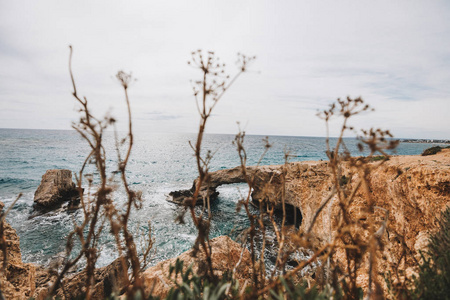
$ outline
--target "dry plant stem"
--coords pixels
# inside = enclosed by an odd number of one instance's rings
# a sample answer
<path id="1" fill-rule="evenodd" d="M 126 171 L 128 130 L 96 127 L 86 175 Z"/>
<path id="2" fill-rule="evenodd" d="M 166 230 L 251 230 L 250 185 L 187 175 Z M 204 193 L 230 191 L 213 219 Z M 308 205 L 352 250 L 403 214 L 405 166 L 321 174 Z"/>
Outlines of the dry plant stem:
<path id="1" fill-rule="evenodd" d="M 82 225 L 74 230 L 80 239 L 82 249 L 75 259 L 71 260 L 68 258 L 72 248 L 70 244 L 72 241 L 68 238 L 67 253 L 67 260 L 62 270 L 58 275 L 50 291 L 50 295 L 54 295 L 66 273 L 72 267 L 85 255 L 87 262 L 86 270 L 87 275 L 86 286 L 86 298 L 90 299 L 90 287 L 97 257 L 95 246 L 90 243 L 96 234 L 95 230 L 95 226 L 97 222 L 100 211 L 100 206 L 97 202 L 93 208 L 93 213 L 91 217 L 91 212 L 85 208 L 82 210 L 89 213 L 84 218 Z M 72 47 L 70 47 L 69 68 L 71 78 L 74 90 L 73 95 L 82 106 L 81 112 L 84 113 L 84 118 L 81 119 L 82 128 L 80 128 L 74 125 L 73 127 L 88 143 L 92 150 L 86 161 L 87 161 L 93 156 L 100 174 L 101 180 L 101 186 L 99 189 L 99 195 L 105 194 L 100 192 L 105 190 L 106 186 L 106 176 L 104 160 L 103 158 L 104 150 L 101 144 L 101 135 L 103 128 L 101 122 L 94 118 L 89 112 L 86 98 L 82 99 L 78 96 L 74 79 L 71 66 L 72 54 Z M 89 224 L 88 235 L 84 238 L 83 230 Z M 93 141 L 81 130 L 84 129 L 93 136 Z M 79 180 L 81 183 L 82 174 L 80 172 Z M 92 120 L 96 121 L 96 125 L 92 124 Z M 98 125 L 98 129 L 94 128 Z"/>
<path id="2" fill-rule="evenodd" d="M 200 50 L 192 53 L 192 65 L 202 71 L 202 80 L 198 82 L 199 90 L 194 87 L 194 95 L 196 99 L 196 104 L 201 118 L 195 147 L 190 144 L 195 153 L 197 167 L 199 175 L 191 202 L 188 206 L 193 221 L 199 232 L 196 243 L 199 243 L 205 254 L 211 279 L 215 278 L 212 265 L 211 256 L 211 247 L 209 241 L 209 223 L 212 216 L 210 209 L 209 188 L 207 188 L 205 200 L 208 208 L 208 220 L 203 220 L 203 215 L 197 216 L 194 209 L 199 196 L 200 190 L 207 179 L 208 173 L 209 162 L 212 158 L 209 153 L 205 160 L 201 155 L 202 144 L 204 136 L 205 127 L 213 109 L 229 87 L 234 83 L 241 73 L 245 71 L 245 67 L 247 63 L 245 56 L 243 56 L 243 65 L 241 69 L 230 82 L 226 85 L 225 80 L 221 81 L 220 77 L 224 70 L 224 64 L 219 63 L 213 52 L 209 52 L 204 59 L 203 54 Z M 201 107 L 198 103 L 198 94 L 201 93 Z M 213 103 L 209 106 L 207 106 L 210 99 Z"/>
<path id="3" fill-rule="evenodd" d="M 368 299 L 372 299 L 372 285 L 374 280 L 375 280 L 375 284 L 379 284 L 378 283 L 374 277 L 373 271 L 376 270 L 376 252 L 379 241 L 384 233 L 386 229 L 389 216 L 389 211 L 383 208 L 378 207 L 374 207 L 374 208 L 378 208 L 384 210 L 385 212 L 385 220 L 378 231 L 373 234 L 369 242 L 371 251 L 369 253 L 369 265 L 368 272 L 369 280 L 368 287 L 369 285 L 368 295 Z"/>
<path id="4" fill-rule="evenodd" d="M 259 260 L 260 272 L 259 276 L 260 276 L 261 285 L 264 286 L 265 284 L 265 275 L 266 271 L 265 266 L 265 258 L 264 254 L 266 245 L 266 230 L 263 219 L 264 215 L 263 213 L 260 213 L 259 226 L 262 233 L 262 242 L 260 258 Z M 263 212 L 263 205 L 261 202 L 259 208 L 260 212 Z"/>
<path id="5" fill-rule="evenodd" d="M 279 265 L 280 251 L 282 250 L 280 250 L 282 246 L 281 244 L 282 238 L 280 231 L 277 225 L 273 216 L 274 209 L 273 207 L 270 211 L 269 216 L 271 222 L 276 235 L 277 240 L 279 244 L 279 248 L 277 252 L 277 258 L 276 260 L 274 269 L 271 274 L 270 279 L 271 281 L 275 277 L 278 265 Z"/>
<path id="6" fill-rule="evenodd" d="M 286 211 L 285 207 L 286 191 L 286 181 L 287 167 L 289 154 L 285 150 L 285 163 L 282 169 L 282 198 L 281 196 L 282 204 L 282 210 L 283 214 L 281 226 L 280 230 L 277 230 L 277 226 L 272 216 L 271 215 L 271 220 L 273 225 L 276 230 L 277 234 L 276 234 L 278 241 L 279 246 L 278 247 L 277 257 L 275 267 L 272 273 L 271 277 L 273 278 L 278 267 L 282 267 L 284 272 L 285 263 L 281 259 L 283 253 L 285 240 L 285 235 L 286 229 L 285 231 Z"/>
<path id="7" fill-rule="evenodd" d="M 245 179 L 249 187 L 249 192 L 248 190 L 247 196 L 243 203 L 246 214 L 250 222 L 250 226 L 249 230 L 250 236 L 250 249 L 251 259 L 253 271 L 253 280 L 256 287 L 258 287 L 258 274 L 256 266 L 256 258 L 254 241 L 255 231 L 254 217 L 251 213 L 249 209 L 249 204 L 253 182 L 249 177 L 247 173 L 246 162 L 247 157 L 246 152 L 242 144 L 243 140 L 243 133 L 239 132 L 235 140 L 237 145 L 239 158 L 240 158 L 242 172 Z"/>
<path id="8" fill-rule="evenodd" d="M 312 263 L 319 257 L 320 257 L 323 252 L 329 248 L 329 250 L 325 258 L 329 256 L 335 246 L 334 242 L 333 244 L 327 244 L 325 245 L 314 253 L 307 261 L 304 261 L 293 269 L 283 275 L 283 278 L 288 278 L 292 276 L 304 268 Z M 258 291 L 257 296 L 262 296 L 264 295 L 281 283 L 278 276 L 277 278 L 276 278 L 276 279 L 262 289 Z"/>
<path id="9" fill-rule="evenodd" d="M 66 257 L 63 267 L 51 289 L 50 295 L 54 295 L 66 273 L 79 262 L 82 257 L 86 257 L 86 300 L 92 296 L 92 291 L 90 287 L 94 284 L 95 267 L 99 252 L 98 248 L 99 238 L 108 220 L 117 245 L 123 270 L 127 283 L 127 296 L 132 296 L 139 292 L 141 296 L 145 297 L 142 280 L 140 275 L 141 267 L 133 237 L 128 228 L 128 222 L 133 204 L 136 208 L 140 207 L 141 199 L 140 195 L 130 189 L 126 177 L 126 167 L 129 160 L 133 144 L 133 138 L 130 103 L 127 90 L 132 76 L 121 71 L 116 75 L 125 91 L 125 99 L 128 111 L 128 127 L 129 131 L 127 137 L 128 143 L 125 157 L 122 161 L 117 140 L 117 134 L 115 130 L 116 147 L 121 178 L 127 197 L 125 212 L 121 213 L 115 206 L 111 196 L 114 188 L 107 185 L 108 180 L 106 174 L 106 152 L 103 146 L 102 138 L 104 129 L 109 125 L 116 123 L 113 118 L 107 117 L 103 120 L 97 119 L 90 114 L 86 97 L 82 99 L 78 96 L 71 65 L 72 55 L 72 47 L 70 47 L 69 70 L 74 91 L 73 96 L 83 107 L 79 110 L 82 114 L 79 124 L 73 124 L 73 128 L 86 140 L 92 150 L 86 158 L 77 177 L 78 188 L 80 192 L 80 201 L 83 211 L 83 222 L 79 225 L 75 224 L 75 228 L 68 238 L 66 248 Z M 88 199 L 84 197 L 81 186 L 86 165 L 91 162 L 95 163 L 100 179 L 97 191 L 92 196 L 90 191 L 93 183 L 92 175 L 88 178 L 89 186 Z M 80 240 L 81 250 L 73 260 L 69 259 L 73 246 L 75 235 Z M 128 271 L 127 260 L 131 262 L 132 282 L 128 278 Z M 144 252 L 146 257 L 150 250 L 148 249 Z M 151 238 L 148 246 L 151 247 Z M 125 252 L 125 256 L 121 255 Z"/>
<path id="10" fill-rule="evenodd" d="M 151 252 L 151 251 L 153 248 L 154 240 L 152 237 L 152 229 L 150 221 L 148 223 L 149 230 L 148 235 L 147 233 L 148 239 L 146 245 L 145 250 L 143 254 L 143 258 L 141 262 L 141 272 L 143 272 L 148 265 Z"/>
<path id="11" fill-rule="evenodd" d="M 263 218 L 263 202 L 259 203 L 260 215 L 258 221 L 262 235 L 263 243 L 260 257 L 258 261 L 256 261 L 256 253 L 254 242 L 254 238 L 256 234 L 255 220 L 257 219 L 251 213 L 249 209 L 250 200 L 256 174 L 254 172 L 250 177 L 247 171 L 246 163 L 247 159 L 247 154 L 243 144 L 244 142 L 245 133 L 239 127 L 239 132 L 235 137 L 234 144 L 236 145 L 238 154 L 240 161 L 241 171 L 248 186 L 248 192 L 246 198 L 239 202 L 243 205 L 243 206 L 250 223 L 250 227 L 248 231 L 250 236 L 250 250 L 253 273 L 254 286 L 256 287 L 265 285 L 265 266 L 264 253 L 266 242 L 266 233 Z M 271 146 L 267 138 L 262 140 L 265 142 L 265 148 L 256 165 L 259 166 L 262 160 Z"/>
<path id="12" fill-rule="evenodd" d="M 141 290 L 142 295 L 144 295 L 143 284 L 140 274 L 141 269 L 136 248 L 133 237 L 129 232 L 128 227 L 128 223 L 133 203 L 137 206 L 134 192 L 129 189 L 129 187 L 126 176 L 126 168 L 129 158 L 130 157 L 134 139 L 133 137 L 132 126 L 131 109 L 128 94 L 128 83 L 127 78 L 120 77 L 121 72 L 119 72 L 118 77 L 121 82 L 124 89 L 126 102 L 128 111 L 128 116 L 129 134 L 128 132 L 129 142 L 127 152 L 124 160 L 119 162 L 119 166 L 121 173 L 122 182 L 128 196 L 126 212 L 122 217 L 121 223 L 127 250 L 127 256 L 130 260 L 131 263 L 134 281 L 134 287 Z"/>
<path id="13" fill-rule="evenodd" d="M 365 137 L 359 137 L 360 141 L 368 146 L 371 151 L 368 158 L 351 158 L 343 141 L 344 131 L 354 129 L 347 126 L 348 118 L 369 109 L 368 105 L 363 105 L 362 98 L 353 99 L 347 98 L 347 100 L 338 99 L 337 104 L 331 105 L 330 109 L 325 111 L 320 115 L 325 121 L 327 128 L 327 153 L 330 160 L 330 168 L 333 184 L 337 194 L 339 213 L 337 226 L 330 228 L 330 235 L 332 230 L 338 234 L 330 242 L 345 251 L 346 257 L 346 272 L 338 282 L 346 281 L 344 293 L 346 298 L 358 298 L 357 272 L 365 254 L 368 254 L 369 260 L 368 277 L 369 275 L 368 298 L 380 296 L 373 293 L 379 293 L 380 285 L 375 276 L 378 272 L 377 258 L 381 242 L 381 236 L 387 227 L 387 218 L 377 231 L 374 209 L 374 200 L 371 195 L 368 176 L 372 170 L 378 167 L 389 158 L 383 149 L 393 149 L 397 142 L 385 140 L 385 136 L 393 137 L 388 131 L 375 130 L 363 131 Z M 328 136 L 328 121 L 335 114 L 342 116 L 344 120 L 335 149 L 331 150 Z M 366 208 L 358 219 L 352 216 L 351 212 L 357 191 L 362 188 L 364 197 L 367 201 Z M 354 171 L 359 174 L 359 179 L 350 191 L 350 186 L 345 183 L 341 183 L 342 165 L 344 161 L 350 166 L 350 180 Z M 315 214 L 308 230 L 310 234 L 317 217 L 333 196 L 334 189 L 329 197 L 325 199 Z M 378 151 L 386 157 L 379 164 L 369 165 L 370 158 Z M 339 153 L 341 146 L 345 150 L 343 155 Z M 362 150 L 364 145 L 360 144 L 357 146 Z M 326 273 L 329 273 L 330 264 Z M 327 282 L 330 279 L 328 275 Z"/>
<path id="14" fill-rule="evenodd" d="M 307 231 L 307 234 L 311 234 L 310 233 L 315 223 L 317 218 L 323 209 L 329 202 L 332 199 L 336 192 L 336 189 L 334 185 L 332 189 L 332 190 L 327 198 L 322 201 L 322 203 L 315 213 L 312 220 L 310 225 Z"/>

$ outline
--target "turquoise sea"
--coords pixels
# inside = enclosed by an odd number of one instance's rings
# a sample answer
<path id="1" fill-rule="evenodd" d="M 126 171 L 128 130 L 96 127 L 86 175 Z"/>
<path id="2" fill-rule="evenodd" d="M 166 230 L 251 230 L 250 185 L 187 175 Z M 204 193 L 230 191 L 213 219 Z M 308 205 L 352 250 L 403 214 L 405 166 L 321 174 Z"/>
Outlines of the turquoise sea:
<path id="1" fill-rule="evenodd" d="M 80 213 L 55 212 L 31 218 L 34 193 L 46 169 L 68 169 L 78 173 L 87 153 L 87 146 L 75 131 L 4 129 L 0 129 L 0 200 L 8 206 L 20 192 L 24 194 L 7 216 L 7 220 L 17 231 L 20 238 L 23 260 L 27 262 L 49 265 L 54 257 L 65 250 L 65 237 L 73 228 L 73 221 L 82 218 Z M 138 237 L 149 232 L 148 221 L 151 222 L 153 236 L 155 240 L 152 263 L 173 257 L 190 248 L 196 238 L 196 229 L 187 217 L 186 224 L 178 224 L 174 222 L 179 208 L 166 200 L 166 195 L 171 191 L 190 188 L 197 173 L 193 152 L 188 143 L 195 140 L 195 134 L 146 134 L 138 133 L 134 135 L 136 140 L 128 168 L 128 178 L 132 188 L 143 192 L 144 204 L 142 209 L 133 213 L 130 225 Z M 284 150 L 290 151 L 290 162 L 325 159 L 325 139 L 320 137 L 298 137 L 272 136 L 268 139 L 273 145 L 261 163 L 267 165 L 284 163 Z M 212 206 L 213 218 L 211 237 L 227 234 L 235 235 L 248 225 L 244 212 L 236 213 L 236 204 L 240 196 L 240 192 L 245 193 L 246 188 L 244 184 L 219 187 L 220 196 Z M 234 135 L 210 135 L 205 136 L 204 148 L 215 152 L 210 171 L 238 166 L 240 160 L 232 143 Z M 263 136 L 246 136 L 245 145 L 248 155 L 248 165 L 255 165 L 264 150 Z M 99 259 L 98 266 L 105 266 L 117 257 L 112 239 L 106 233 L 102 240 L 102 254 Z M 403 155 L 417 155 L 433 144 L 409 143 L 401 143 L 396 154 Z M 108 164 L 108 171 L 112 175 L 117 169 L 113 135 L 107 132 L 105 146 L 109 155 Z M 348 138 L 345 142 L 349 150 L 355 155 L 362 155 L 357 150 L 355 139 Z M 118 203 L 124 203 L 124 195 L 119 189 L 114 196 Z"/>

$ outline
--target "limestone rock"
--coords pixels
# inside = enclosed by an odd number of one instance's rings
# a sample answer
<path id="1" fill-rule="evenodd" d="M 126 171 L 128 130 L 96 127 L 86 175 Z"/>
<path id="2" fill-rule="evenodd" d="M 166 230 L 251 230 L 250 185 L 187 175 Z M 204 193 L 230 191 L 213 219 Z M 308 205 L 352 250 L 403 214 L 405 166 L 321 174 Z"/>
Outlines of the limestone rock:
<path id="1" fill-rule="evenodd" d="M 169 196 L 167 200 L 176 204 L 189 205 L 192 201 L 194 194 L 195 190 L 195 186 L 192 190 L 185 190 L 173 191 L 169 193 Z M 216 188 L 210 188 L 206 187 L 202 189 L 201 189 L 197 198 L 196 205 L 203 205 L 203 199 L 207 199 L 209 197 L 210 201 L 215 199 L 219 194 L 215 189 Z"/>
<path id="2" fill-rule="evenodd" d="M 219 194 L 216 189 L 220 186 L 226 184 L 241 183 L 245 182 L 245 178 L 242 171 L 242 167 L 234 167 L 236 168 L 220 170 L 214 172 L 210 172 L 205 180 L 202 184 L 196 204 L 201 206 L 203 203 L 203 199 L 207 197 L 211 200 L 214 200 Z M 177 204 L 189 204 L 192 199 L 195 190 L 198 184 L 198 177 L 194 182 L 192 188 L 187 190 L 174 191 L 169 194 L 168 200 Z M 247 167 L 247 171 L 250 175 L 259 168 L 253 167 Z"/>
<path id="3" fill-rule="evenodd" d="M 38 209 L 51 209 L 60 205 L 65 201 L 69 201 L 73 198 L 76 198 L 79 194 L 78 190 L 72 180 L 72 172 L 69 170 L 60 170 L 54 169 L 52 170 L 47 170 L 46 172 L 42 177 L 41 183 L 37 189 L 34 196 L 34 207 Z"/>
<path id="4" fill-rule="evenodd" d="M 114 292 L 119 293 L 126 285 L 129 265 L 127 263 L 125 271 L 122 265 L 121 258 L 118 258 L 106 267 L 96 269 L 94 275 L 94 284 L 91 288 L 91 299 L 104 299 L 109 297 Z M 61 299 L 72 299 L 82 297 L 86 291 L 85 287 L 86 285 L 86 271 L 85 270 L 67 277 L 62 281 L 62 285 L 57 294 Z"/>
<path id="5" fill-rule="evenodd" d="M 128 270 L 129 265 L 126 263 L 126 270 L 122 267 L 122 263 L 119 258 L 103 268 L 99 268 L 94 271 L 94 283 L 91 287 L 91 299 L 107 299 L 113 292 L 117 295 L 122 289 L 126 287 L 127 282 Z M 86 292 L 86 271 L 84 270 L 74 274 L 68 275 L 63 279 L 60 287 L 55 294 L 56 299 L 83 299 Z M 48 299 L 48 294 L 56 278 L 54 271 L 53 271 L 39 267 L 36 274 L 36 291 L 33 296 L 36 300 L 43 300 Z"/>
<path id="6" fill-rule="evenodd" d="M 403 245 L 412 250 L 415 257 L 420 258 L 419 250 L 423 251 L 426 243 L 426 235 L 436 230 L 438 224 L 436 220 L 450 203 L 450 149 L 445 149 L 433 156 L 393 156 L 368 174 L 368 190 L 375 206 L 389 211 L 388 233 L 383 235 L 381 241 L 384 245 L 379 264 L 386 266 L 392 265 L 399 261 L 405 250 Z M 300 231 L 306 232 L 311 224 L 316 212 L 324 200 L 328 198 L 334 185 L 328 161 L 310 161 L 308 162 L 298 162 L 277 166 L 247 167 L 247 173 L 253 181 L 252 201 L 267 201 L 279 207 L 282 202 L 283 190 L 285 203 L 293 206 L 299 210 L 301 222 Z M 338 220 L 339 212 L 338 199 L 335 195 L 317 217 L 311 232 L 319 246 L 337 234 L 330 229 Z M 209 186 L 214 189 L 221 184 L 244 182 L 241 167 L 209 173 Z M 367 207 L 367 198 L 361 188 L 356 194 L 349 214 L 354 219 L 361 217 L 360 222 L 364 222 L 363 213 Z M 348 165 L 343 164 L 340 184 L 353 188 L 360 177 L 357 173 L 351 175 L 352 171 Z M 358 275 L 358 281 L 365 290 L 368 283 L 366 256 Z M 384 210 L 376 209 L 376 223 L 381 224 L 385 216 Z M 417 266 L 412 259 L 408 259 L 400 267 L 406 270 Z M 338 249 L 335 257 L 339 261 L 344 261 L 345 254 Z M 385 282 L 380 274 L 379 282 Z"/>
<path id="7" fill-rule="evenodd" d="M 227 272 L 231 273 L 236 266 L 236 278 L 240 283 L 242 287 L 246 279 L 250 279 L 251 273 L 251 259 L 249 251 L 245 248 L 243 248 L 237 243 L 227 236 L 221 236 L 211 240 L 213 269 L 216 275 L 220 276 Z M 159 263 L 155 266 L 149 268 L 142 274 L 145 281 L 146 293 L 151 293 L 152 296 L 158 296 L 162 297 L 166 296 L 170 288 L 174 286 L 172 279 L 168 278 L 170 265 L 175 265 L 177 259 L 184 261 L 184 270 L 192 264 L 194 273 L 201 275 L 205 262 L 205 257 L 202 250 L 197 253 L 197 257 L 193 257 L 193 250 L 188 250 L 177 257 Z"/>
<path id="8" fill-rule="evenodd" d="M 445 149 L 434 156 L 393 156 L 379 167 L 372 170 L 368 176 L 368 189 L 376 207 L 385 209 L 390 212 L 388 222 L 388 233 L 383 235 L 381 240 L 384 246 L 380 258 L 380 264 L 387 267 L 398 262 L 404 253 L 403 242 L 406 247 L 412 250 L 415 257 L 420 258 L 419 250 L 423 251 L 426 246 L 427 234 L 437 229 L 437 219 L 450 203 L 450 149 Z M 331 173 L 327 162 L 299 162 L 290 164 L 286 167 L 285 194 L 285 203 L 295 206 L 299 209 L 303 217 L 300 230 L 304 232 L 309 228 L 315 213 L 324 199 L 328 197 L 333 185 Z M 334 196 L 329 203 L 318 216 L 312 229 L 312 234 L 319 239 L 319 243 L 324 243 L 337 233 L 329 230 L 338 220 L 339 213 L 338 198 Z M 281 192 L 284 188 L 281 176 L 275 172 L 270 182 L 256 179 L 252 196 L 254 200 L 270 201 L 281 204 Z M 367 198 L 361 189 L 356 193 L 349 215 L 356 220 L 367 207 Z M 358 275 L 358 282 L 366 291 L 368 284 L 368 257 L 365 257 Z M 342 175 L 347 179 L 341 184 L 347 184 L 353 188 L 359 178 L 357 173 L 351 177 L 349 166 L 343 165 Z M 411 271 L 407 274 L 413 274 L 411 270 L 418 267 L 411 257 L 402 263 L 400 268 Z M 376 209 L 376 222 L 381 224 L 385 215 L 381 209 Z M 335 257 L 337 261 L 345 261 L 345 255 L 342 251 L 338 250 Z M 384 279 L 380 274 L 378 281 L 383 283 Z M 275 167 L 271 167 L 267 170 L 273 171 Z M 364 218 L 359 220 L 364 223 Z"/>
<path id="9" fill-rule="evenodd" d="M 27 299 L 31 297 L 35 289 L 35 275 L 36 269 L 33 264 L 27 264 L 22 262 L 19 237 L 14 229 L 5 221 L 0 223 L 0 227 L 2 238 L 6 245 L 6 267 L 3 271 L 4 258 L 4 254 L 0 247 L 0 272 L 1 292 L 5 299 Z M 0 207 L 4 207 L 3 203 L 0 202 Z"/>

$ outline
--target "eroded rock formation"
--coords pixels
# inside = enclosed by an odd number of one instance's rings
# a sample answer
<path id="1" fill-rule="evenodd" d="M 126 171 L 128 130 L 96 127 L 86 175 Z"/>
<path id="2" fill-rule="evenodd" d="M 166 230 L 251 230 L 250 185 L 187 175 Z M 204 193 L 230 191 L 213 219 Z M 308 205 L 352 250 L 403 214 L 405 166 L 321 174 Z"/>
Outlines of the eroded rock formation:
<path id="1" fill-rule="evenodd" d="M 60 170 L 54 169 L 52 170 L 47 170 L 45 174 L 42 176 L 42 180 L 34 195 L 34 206 L 36 209 L 49 210 L 59 206 L 66 201 L 72 201 L 68 204 L 74 206 L 76 199 L 79 195 L 79 192 L 72 180 L 72 172 L 69 170 Z"/>
<path id="2" fill-rule="evenodd" d="M 216 171 L 217 172 L 211 172 L 201 187 L 197 201 L 199 205 L 203 204 L 203 198 L 209 197 L 211 201 L 216 198 L 219 194 L 216 190 L 217 187 L 224 184 L 240 183 L 245 182 L 245 178 L 243 175 L 241 167 L 235 167 L 235 168 Z M 169 194 L 169 201 L 179 204 L 183 204 L 192 199 L 193 195 L 198 183 L 198 179 L 196 179 L 193 184 L 192 189 L 184 190 L 174 191 Z M 247 170 L 250 173 L 258 169 L 255 167 L 248 167 Z"/>
<path id="3" fill-rule="evenodd" d="M 406 246 L 416 259 L 420 259 L 419 251 L 426 248 L 428 235 L 437 228 L 437 219 L 441 213 L 450 203 L 450 149 L 443 149 L 443 151 L 431 156 L 393 156 L 379 167 L 372 170 L 367 176 L 370 196 L 377 207 L 384 209 L 377 211 L 379 221 L 383 220 L 385 214 L 384 210 L 390 211 L 387 226 L 387 233 L 383 235 L 382 242 L 384 246 L 379 264 L 386 266 L 397 264 L 404 253 Z M 277 206 L 281 205 L 284 191 L 284 202 L 299 209 L 302 219 L 300 230 L 306 233 L 317 210 L 332 191 L 333 183 L 329 162 L 316 162 L 297 162 L 279 166 L 249 167 L 246 172 L 254 179 L 252 201 L 269 201 Z M 322 245 L 337 233 L 330 229 L 338 221 L 339 211 L 337 196 L 334 196 L 322 212 L 318 215 L 311 232 Z M 228 170 L 222 170 L 210 173 L 210 189 L 214 190 L 218 185 L 244 181 L 240 167 Z M 350 216 L 356 220 L 361 216 L 363 211 L 367 208 L 368 200 L 362 189 L 355 194 Z M 360 175 L 350 170 L 344 163 L 343 167 L 341 184 L 354 187 Z M 362 287 L 367 287 L 368 279 L 366 267 L 362 267 L 358 279 Z M 405 260 L 400 267 L 410 275 L 413 273 L 413 261 Z M 337 259 L 344 261 L 344 253 L 338 250 Z"/>
<path id="4" fill-rule="evenodd" d="M 368 178 L 370 182 L 372 195 L 378 205 L 391 211 L 390 222 L 408 230 L 406 236 L 409 244 L 413 246 L 416 237 L 422 230 L 427 230 L 435 225 L 435 219 L 450 201 L 450 149 L 446 149 L 433 156 L 393 156 L 381 166 L 371 172 Z M 311 223 L 314 214 L 319 207 L 323 199 L 329 196 L 333 183 L 328 161 L 311 161 L 309 162 L 297 162 L 284 165 L 252 167 L 247 167 L 247 172 L 253 181 L 252 201 L 269 201 L 278 206 L 281 204 L 283 189 L 285 193 L 285 203 L 292 205 L 300 209 L 303 219 L 302 228 L 306 229 Z M 231 169 L 221 170 L 209 173 L 209 181 L 201 190 L 209 189 L 214 192 L 219 185 L 245 182 L 241 167 Z M 330 214 L 324 213 L 319 215 L 313 230 L 317 235 L 322 235 L 325 229 L 329 227 L 331 220 L 326 217 Z M 345 184 L 353 184 L 359 179 L 357 174 L 350 178 L 350 170 L 344 168 L 343 175 L 346 180 Z M 364 205 L 362 201 L 363 194 L 356 194 L 357 205 Z M 178 202 L 183 199 L 183 191 L 178 191 Z M 192 189 L 186 191 L 194 191 L 197 182 L 195 181 Z M 185 196 L 191 195 L 186 192 Z M 283 172 L 285 177 L 283 181 Z"/>

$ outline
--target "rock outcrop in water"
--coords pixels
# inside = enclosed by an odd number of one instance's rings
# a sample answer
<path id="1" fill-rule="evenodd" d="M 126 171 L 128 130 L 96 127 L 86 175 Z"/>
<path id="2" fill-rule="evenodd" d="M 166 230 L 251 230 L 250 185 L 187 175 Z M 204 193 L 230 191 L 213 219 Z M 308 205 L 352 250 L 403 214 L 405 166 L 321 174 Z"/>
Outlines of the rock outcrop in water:
<path id="1" fill-rule="evenodd" d="M 199 205 L 203 204 L 203 198 L 209 196 L 210 200 L 214 200 L 219 194 L 216 189 L 220 186 L 226 184 L 240 183 L 245 182 L 241 167 L 236 167 L 231 169 L 227 169 L 209 173 L 206 181 L 202 184 L 197 201 L 198 206 Z M 192 199 L 193 195 L 198 183 L 198 179 L 196 179 L 193 184 L 192 188 L 187 190 L 183 190 L 175 191 L 169 193 L 169 201 L 179 204 L 182 204 Z M 259 168 L 253 167 L 247 167 L 247 172 L 251 173 Z"/>
<path id="2" fill-rule="evenodd" d="M 217 172 L 211 172 L 201 187 L 200 190 L 197 203 L 199 205 L 203 204 L 203 198 L 209 196 L 210 200 L 215 199 L 219 194 L 216 190 L 218 186 L 226 184 L 239 183 L 245 182 L 241 167 L 235 167 L 235 168 L 216 171 Z M 183 204 L 185 201 L 189 201 L 193 196 L 195 190 L 198 184 L 198 179 L 196 179 L 193 184 L 192 188 L 188 190 L 184 190 L 174 191 L 169 194 L 169 201 L 179 204 Z M 247 169 L 249 173 L 258 169 L 254 167 L 249 167 Z"/>
<path id="3" fill-rule="evenodd" d="M 54 169 L 52 170 L 47 170 L 45 174 L 42 176 L 42 180 L 34 195 L 34 208 L 41 210 L 50 210 L 60 206 L 63 202 L 70 201 L 68 205 L 73 205 L 79 195 L 79 192 L 72 180 L 72 171 L 63 169 L 62 170 Z"/>

